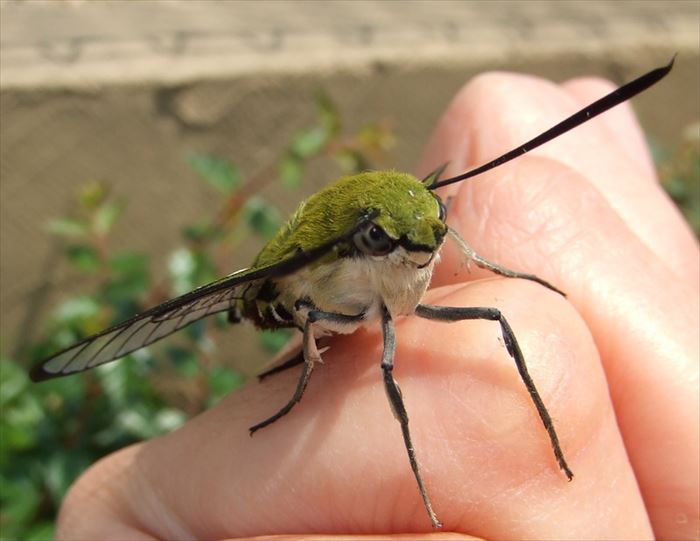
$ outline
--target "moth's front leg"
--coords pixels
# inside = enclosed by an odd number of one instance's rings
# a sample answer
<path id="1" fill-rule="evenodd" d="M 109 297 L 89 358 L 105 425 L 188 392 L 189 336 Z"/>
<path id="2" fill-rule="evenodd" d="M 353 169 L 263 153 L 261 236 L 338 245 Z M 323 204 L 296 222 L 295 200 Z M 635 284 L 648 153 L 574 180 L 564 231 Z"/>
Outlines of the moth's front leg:
<path id="1" fill-rule="evenodd" d="M 308 384 L 315 363 L 321 361 L 320 353 L 317 348 L 313 330 L 313 325 L 324 321 L 336 323 L 351 323 L 361 321 L 365 316 L 365 312 L 355 315 L 340 314 L 318 310 L 309 300 L 298 300 L 295 304 L 295 309 L 309 308 L 303 332 L 303 348 L 302 352 L 304 365 L 294 394 L 287 404 L 276 413 L 267 419 L 249 428 L 251 435 L 258 430 L 271 424 L 290 412 L 293 407 L 300 401 Z M 281 370 L 298 363 L 298 356 L 277 368 Z M 279 370 L 273 369 L 269 372 L 262 376 Z"/>
<path id="2" fill-rule="evenodd" d="M 418 305 L 415 311 L 416 315 L 428 319 L 446 322 L 454 322 L 464 320 L 482 319 L 499 322 L 506 349 L 515 362 L 520 375 L 534 403 L 550 439 L 554 454 L 558 464 L 569 480 L 573 480 L 573 475 L 563 455 L 553 422 L 541 397 L 527 369 L 524 358 L 512 329 L 503 314 L 497 308 L 473 307 L 453 307 L 426 305 Z"/>
<path id="3" fill-rule="evenodd" d="M 535 282 L 566 297 L 566 294 L 548 282 L 532 274 L 517 272 L 490 261 L 477 254 L 473 248 L 453 229 L 448 227 L 448 234 L 455 242 L 466 259 L 473 261 L 479 267 L 490 271 L 505 277 L 519 278 Z"/>
<path id="4" fill-rule="evenodd" d="M 394 365 L 395 343 L 395 334 L 392 320 L 387 308 L 383 305 L 382 310 L 383 353 L 381 365 L 386 392 L 395 417 L 400 423 L 404 441 L 412 470 L 416 479 L 423 502 L 434 528 L 441 528 L 442 526 L 433 509 L 420 472 L 408 426 L 409 419 L 402 398 L 400 389 L 392 374 Z"/>

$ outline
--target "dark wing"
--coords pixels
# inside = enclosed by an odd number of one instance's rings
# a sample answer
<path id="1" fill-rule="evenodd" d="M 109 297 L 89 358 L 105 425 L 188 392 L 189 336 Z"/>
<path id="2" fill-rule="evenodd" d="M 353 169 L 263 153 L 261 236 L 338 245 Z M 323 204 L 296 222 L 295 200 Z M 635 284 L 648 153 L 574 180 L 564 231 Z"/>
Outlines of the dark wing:
<path id="1" fill-rule="evenodd" d="M 245 269 L 152 308 L 125 321 L 87 338 L 59 352 L 35 366 L 30 373 L 31 380 L 38 381 L 63 376 L 82 371 L 115 360 L 165 337 L 200 319 L 229 309 L 247 286 L 260 280 L 285 276 L 293 273 L 326 254 L 342 242 L 348 241 L 370 217 L 364 217 L 353 230 L 347 234 L 307 251 L 299 251 L 292 256 L 278 263 L 262 268 Z"/>

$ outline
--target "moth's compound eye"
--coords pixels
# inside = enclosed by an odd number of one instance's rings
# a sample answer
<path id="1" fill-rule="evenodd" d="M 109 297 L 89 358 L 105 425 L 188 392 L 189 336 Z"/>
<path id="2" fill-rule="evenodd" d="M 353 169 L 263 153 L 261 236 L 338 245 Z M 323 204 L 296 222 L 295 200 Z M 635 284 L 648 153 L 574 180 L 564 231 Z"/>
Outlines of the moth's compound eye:
<path id="1" fill-rule="evenodd" d="M 436 197 L 437 202 L 439 207 L 439 220 L 445 223 L 447 211 L 445 204 L 442 201 L 442 200 Z"/>
<path id="2" fill-rule="evenodd" d="M 353 241 L 357 249 L 363 253 L 370 255 L 377 256 L 386 255 L 394 249 L 395 243 L 383 230 L 382 228 L 371 222 L 367 222 L 353 237 Z"/>

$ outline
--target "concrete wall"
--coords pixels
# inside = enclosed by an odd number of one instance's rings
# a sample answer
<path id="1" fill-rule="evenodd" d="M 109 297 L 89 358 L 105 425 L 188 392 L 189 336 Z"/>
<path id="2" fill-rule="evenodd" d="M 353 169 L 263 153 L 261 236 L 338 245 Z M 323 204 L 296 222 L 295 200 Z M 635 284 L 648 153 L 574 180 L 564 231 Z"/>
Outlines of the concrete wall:
<path id="1" fill-rule="evenodd" d="M 308 2 L 5 2 L 0 3 L 0 65 L 1 283 L 2 347 L 11 353 L 36 334 L 43 314 L 65 294 L 90 288 L 60 262 L 60 250 L 43 228 L 47 219 L 69 213 L 75 190 L 93 178 L 108 183 L 114 195 L 128 200 L 128 208 L 115 233 L 114 248 L 148 251 L 162 276 L 168 253 L 179 245 L 179 228 L 202 217 L 217 207 L 217 195 L 196 178 L 183 159 L 188 151 L 215 153 L 237 162 L 250 177 L 271 164 L 292 133 L 308 124 L 313 116 L 313 95 L 318 86 L 326 89 L 339 105 L 350 130 L 369 120 L 390 119 L 400 139 L 388 166 L 411 170 L 432 125 L 457 89 L 479 71 L 499 69 L 531 72 L 557 81 L 592 73 L 622 82 L 667 61 L 674 52 L 680 53 L 674 73 L 652 92 L 634 101 L 647 132 L 672 145 L 686 126 L 699 119 L 699 4 L 695 2 Z M 301 192 L 267 194 L 287 210 L 331 178 L 333 167 L 312 170 Z M 246 267 L 256 247 L 246 246 L 230 268 Z M 248 335 L 231 330 L 237 353 L 250 341 Z M 258 358 L 254 346 L 237 356 Z"/>

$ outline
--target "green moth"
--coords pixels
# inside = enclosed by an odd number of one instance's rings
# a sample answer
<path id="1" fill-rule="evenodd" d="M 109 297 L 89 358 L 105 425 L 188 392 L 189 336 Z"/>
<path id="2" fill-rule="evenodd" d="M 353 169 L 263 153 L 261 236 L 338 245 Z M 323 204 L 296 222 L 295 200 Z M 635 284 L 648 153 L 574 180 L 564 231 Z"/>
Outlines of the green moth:
<path id="1" fill-rule="evenodd" d="M 321 358 L 315 339 L 334 333 L 351 333 L 359 327 L 378 321 L 382 327 L 384 347 L 380 369 L 393 414 L 400 423 L 409 461 L 429 518 L 435 528 L 440 527 L 422 478 L 409 431 L 409 421 L 398 384 L 392 376 L 395 346 L 393 319 L 406 314 L 446 322 L 475 319 L 498 321 L 507 351 L 513 359 L 548 434 L 556 462 L 570 481 L 574 476 L 565 459 L 550 416 L 528 372 L 515 335 L 503 314 L 494 307 L 449 307 L 420 304 L 429 285 L 438 255 L 447 236 L 454 240 L 467 259 L 498 274 L 535 281 L 560 293 L 555 287 L 533 275 L 512 271 L 478 256 L 460 236 L 446 224 L 446 209 L 435 189 L 481 174 L 529 151 L 642 92 L 668 74 L 673 65 L 673 58 L 668 65 L 655 69 L 612 92 L 519 147 L 482 166 L 452 178 L 440 179 L 446 166 L 440 167 L 421 181 L 412 175 L 393 171 L 366 172 L 342 178 L 304 201 L 271 241 L 261 250 L 253 265 L 144 312 L 85 339 L 39 363 L 30 374 L 35 381 L 73 374 L 115 360 L 161 339 L 202 318 L 225 311 L 233 323 L 246 319 L 261 328 L 297 328 L 303 332 L 303 350 L 290 360 L 260 376 L 264 377 L 302 363 L 303 367 L 294 395 L 277 413 L 250 428 L 251 434 L 286 415 L 301 399 L 315 365 Z"/>

